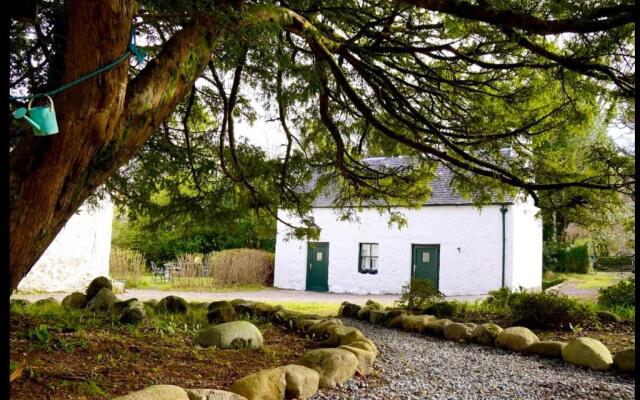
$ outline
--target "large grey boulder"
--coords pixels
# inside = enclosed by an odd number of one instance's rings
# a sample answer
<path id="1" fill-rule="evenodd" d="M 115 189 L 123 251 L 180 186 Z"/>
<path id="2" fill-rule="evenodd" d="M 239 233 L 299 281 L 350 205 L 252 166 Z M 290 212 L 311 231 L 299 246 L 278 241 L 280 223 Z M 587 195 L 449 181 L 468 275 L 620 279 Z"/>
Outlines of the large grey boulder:
<path id="1" fill-rule="evenodd" d="M 279 368 L 285 371 L 286 385 L 286 398 L 304 399 L 308 399 L 317 393 L 319 386 L 319 380 L 320 378 L 318 372 L 310 368 L 300 365 L 290 364 Z"/>
<path id="2" fill-rule="evenodd" d="M 202 329 L 196 337 L 195 342 L 201 346 L 206 347 L 215 346 L 220 349 L 236 349 L 245 348 L 258 349 L 263 347 L 263 338 L 261 333 L 256 326 L 246 321 L 234 321 L 221 324 L 208 326 Z"/>
<path id="3" fill-rule="evenodd" d="M 251 374 L 239 379 L 233 383 L 229 389 L 232 392 L 245 397 L 250 400 L 280 400 L 285 398 L 286 388 L 286 371 L 281 368 L 273 368 L 264 370 Z"/>
<path id="4" fill-rule="evenodd" d="M 86 295 L 80 292 L 73 292 L 67 296 L 62 300 L 61 304 L 63 308 L 72 309 L 80 309 L 85 308 L 87 303 L 87 299 Z"/>
<path id="5" fill-rule="evenodd" d="M 185 390 L 177 386 L 171 385 L 154 385 L 144 389 L 114 398 L 113 400 L 190 400 Z"/>
<path id="6" fill-rule="evenodd" d="M 444 337 L 448 340 L 459 342 L 465 342 L 471 339 L 472 328 L 466 324 L 457 322 L 453 322 L 446 325 L 443 331 Z"/>
<path id="7" fill-rule="evenodd" d="M 630 348 L 619 352 L 615 354 L 614 358 L 614 362 L 616 366 L 620 371 L 627 372 L 635 372 L 635 348 Z"/>
<path id="8" fill-rule="evenodd" d="M 189 400 L 247 400 L 245 397 L 235 393 L 227 391 L 214 389 L 186 389 Z"/>
<path id="9" fill-rule="evenodd" d="M 590 338 L 584 337 L 580 337 L 569 342 L 562 350 L 562 357 L 564 361 L 572 364 L 585 367 L 596 370 L 609 370 L 613 364 L 613 358 L 609 350 L 600 341 Z"/>
<path id="10" fill-rule="evenodd" d="M 113 288 L 111 280 L 106 277 L 102 276 L 94 279 L 89 285 L 86 291 L 86 298 L 88 302 L 99 293 L 101 289 L 106 288 L 113 292 Z"/>
<path id="11" fill-rule="evenodd" d="M 496 338 L 495 344 L 498 347 L 514 351 L 521 352 L 525 351 L 531 344 L 539 342 L 539 338 L 530 329 L 523 327 L 510 327 L 501 331 Z"/>
<path id="12" fill-rule="evenodd" d="M 118 300 L 117 298 L 110 289 L 105 287 L 105 288 L 100 289 L 100 291 L 88 301 L 86 308 L 91 311 L 106 311 L 110 309 Z"/>
<path id="13" fill-rule="evenodd" d="M 320 387 L 333 387 L 344 382 L 353 377 L 358 367 L 358 358 L 351 352 L 343 349 L 329 348 L 321 348 L 308 351 L 295 363 L 316 370 L 319 374 L 320 378 L 319 383 Z"/>

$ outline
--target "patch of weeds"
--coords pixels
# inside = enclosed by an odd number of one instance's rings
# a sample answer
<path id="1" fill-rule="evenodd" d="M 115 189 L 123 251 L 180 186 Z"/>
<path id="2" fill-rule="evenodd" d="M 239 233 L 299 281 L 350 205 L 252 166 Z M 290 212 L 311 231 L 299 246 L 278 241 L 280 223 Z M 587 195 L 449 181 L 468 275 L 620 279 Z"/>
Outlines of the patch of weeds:
<path id="1" fill-rule="evenodd" d="M 86 381 L 72 381 L 64 380 L 61 382 L 61 386 L 67 389 L 71 393 L 78 395 L 85 396 L 102 396 L 106 397 L 108 394 L 99 384 L 92 380 Z"/>
<path id="2" fill-rule="evenodd" d="M 28 330 L 25 335 L 26 339 L 39 343 L 44 344 L 48 344 L 51 338 L 48 328 L 47 324 L 40 324 L 37 328 L 33 328 Z"/>

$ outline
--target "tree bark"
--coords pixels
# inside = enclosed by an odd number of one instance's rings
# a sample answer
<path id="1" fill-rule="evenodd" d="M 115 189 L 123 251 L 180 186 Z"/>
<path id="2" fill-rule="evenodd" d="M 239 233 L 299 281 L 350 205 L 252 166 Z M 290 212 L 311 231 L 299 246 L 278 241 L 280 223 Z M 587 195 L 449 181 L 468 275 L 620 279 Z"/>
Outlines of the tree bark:
<path id="1" fill-rule="evenodd" d="M 114 171 L 134 156 L 151 134 L 183 98 L 206 66 L 219 30 L 210 19 L 200 19 L 186 26 L 167 42 L 160 54 L 153 60 L 132 80 L 128 81 L 128 61 L 124 62 L 109 71 L 60 93 L 54 99 L 60 133 L 47 137 L 29 137 L 10 153 L 10 286 L 14 290 L 75 211 Z M 68 17 L 68 29 L 63 82 L 68 82 L 114 60 L 127 48 L 135 6 L 131 0 L 105 0 L 98 2 L 70 0 L 67 7 Z"/>

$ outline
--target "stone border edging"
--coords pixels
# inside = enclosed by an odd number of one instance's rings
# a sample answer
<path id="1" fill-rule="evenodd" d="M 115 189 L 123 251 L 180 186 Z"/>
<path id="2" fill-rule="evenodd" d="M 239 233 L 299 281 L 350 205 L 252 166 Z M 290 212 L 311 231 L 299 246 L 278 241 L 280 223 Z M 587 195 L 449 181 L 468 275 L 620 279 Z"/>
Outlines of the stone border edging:
<path id="1" fill-rule="evenodd" d="M 283 400 L 292 396 L 298 399 L 306 399 L 314 395 L 322 388 L 331 388 L 348 380 L 356 374 L 365 376 L 372 372 L 374 363 L 379 353 L 374 342 L 368 338 L 357 328 L 344 326 L 341 320 L 335 318 L 303 313 L 264 303 L 238 299 L 228 302 L 233 307 L 237 316 L 247 315 L 252 318 L 262 319 L 323 341 L 326 347 L 306 351 L 295 363 L 273 368 L 264 369 L 240 378 L 233 383 L 227 391 L 210 389 L 185 389 L 172 385 L 155 385 L 118 397 L 113 400 L 208 400 L 210 394 L 214 399 L 227 400 Z"/>
<path id="2" fill-rule="evenodd" d="M 560 359 L 565 362 L 595 370 L 609 370 L 615 365 L 619 371 L 633 373 L 635 369 L 635 347 L 623 350 L 612 355 L 606 346 L 599 341 L 588 337 L 582 337 L 574 339 L 567 343 L 558 341 L 542 341 L 528 328 L 515 326 L 504 329 L 493 323 L 476 324 L 456 322 L 446 319 L 439 319 L 432 315 L 412 315 L 405 311 L 396 309 L 387 309 L 374 301 L 370 300 L 363 306 L 344 301 L 339 308 L 338 316 L 352 318 L 393 329 L 400 329 L 407 332 L 422 333 L 458 342 L 472 342 L 484 345 L 493 346 L 523 354 L 529 354 Z"/>

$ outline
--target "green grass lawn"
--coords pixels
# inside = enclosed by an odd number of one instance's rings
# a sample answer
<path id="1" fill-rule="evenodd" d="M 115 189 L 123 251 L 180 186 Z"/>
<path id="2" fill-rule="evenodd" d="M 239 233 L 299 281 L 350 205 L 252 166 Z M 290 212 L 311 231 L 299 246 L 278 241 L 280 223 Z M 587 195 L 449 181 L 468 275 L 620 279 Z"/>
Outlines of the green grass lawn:
<path id="1" fill-rule="evenodd" d="M 338 310 L 340 306 L 340 303 L 326 303 L 304 302 L 287 302 L 265 301 L 265 303 L 276 305 L 281 305 L 287 309 L 311 314 L 317 314 L 325 316 L 337 316 Z"/>
<path id="2" fill-rule="evenodd" d="M 556 274 L 567 279 L 567 281 L 575 283 L 578 288 L 583 289 L 598 289 L 610 286 L 621 280 L 620 274 L 616 273 L 604 272 L 600 271 L 586 274 L 570 273 Z"/>

